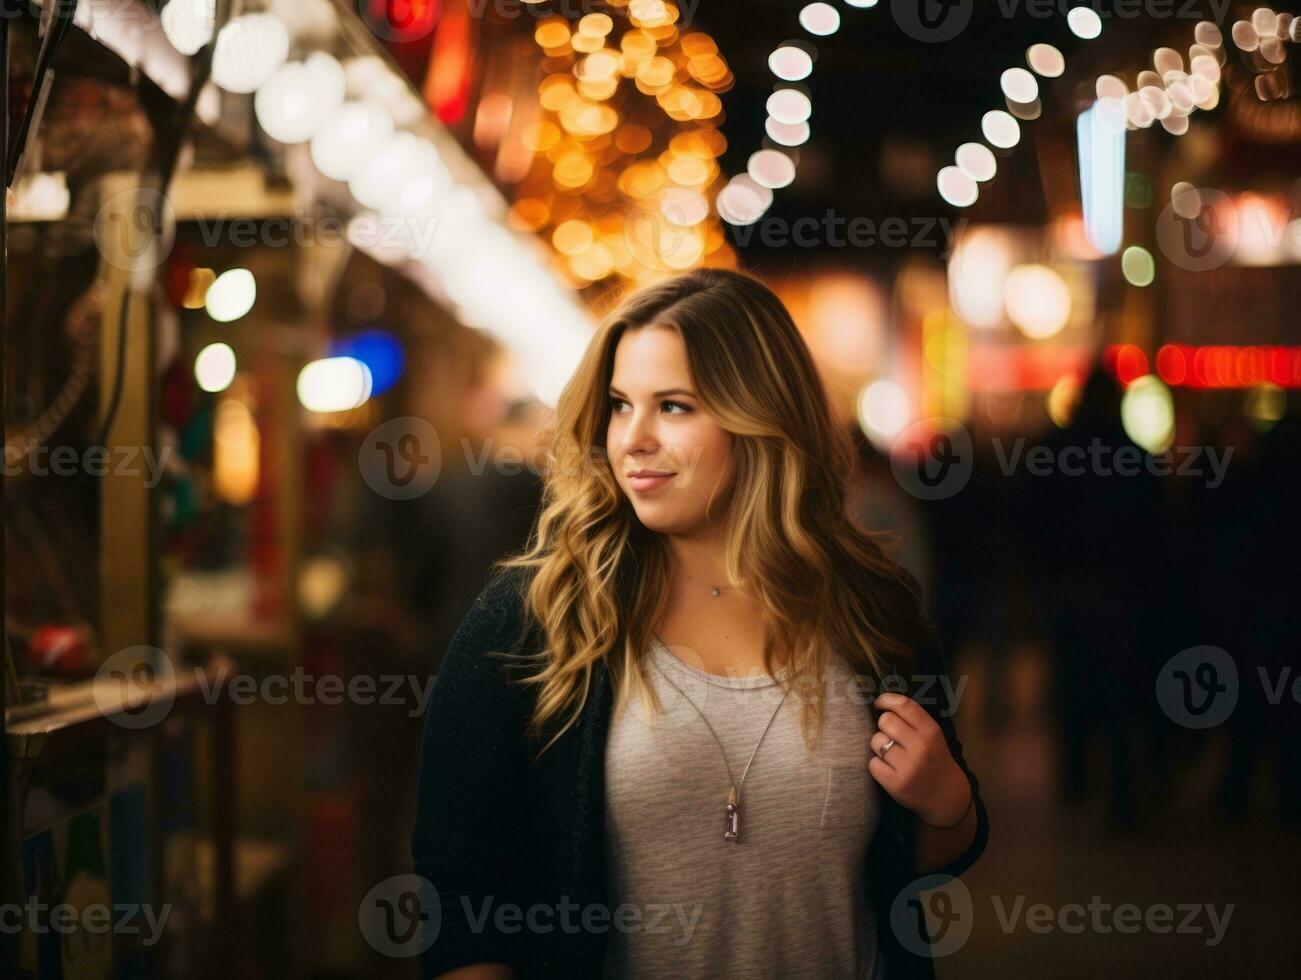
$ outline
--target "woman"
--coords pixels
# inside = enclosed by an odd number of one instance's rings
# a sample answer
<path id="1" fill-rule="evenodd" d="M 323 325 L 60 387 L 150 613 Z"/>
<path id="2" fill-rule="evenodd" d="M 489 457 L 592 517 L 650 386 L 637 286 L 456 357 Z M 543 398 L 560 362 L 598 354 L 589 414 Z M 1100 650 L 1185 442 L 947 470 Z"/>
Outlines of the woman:
<path id="1" fill-rule="evenodd" d="M 925 874 L 963 872 L 984 849 L 988 820 L 950 721 L 943 662 L 911 578 L 845 516 L 845 482 L 853 464 L 850 439 L 835 423 L 810 354 L 782 303 L 762 284 L 737 272 L 700 270 L 641 289 L 604 322 L 559 401 L 542 512 L 527 552 L 508 561 L 479 596 L 445 653 L 426 717 L 413 848 L 416 872 L 428 881 L 422 977 L 543 977 L 932 976 L 931 960 L 891 924 L 891 907 Z M 892 676 L 925 682 L 923 703 L 883 687 Z"/>

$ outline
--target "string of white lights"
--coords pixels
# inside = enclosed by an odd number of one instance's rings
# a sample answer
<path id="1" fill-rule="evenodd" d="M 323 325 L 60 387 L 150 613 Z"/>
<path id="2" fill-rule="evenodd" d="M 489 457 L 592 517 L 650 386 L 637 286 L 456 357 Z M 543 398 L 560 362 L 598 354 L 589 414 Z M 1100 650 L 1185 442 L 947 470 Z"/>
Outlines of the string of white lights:
<path id="1" fill-rule="evenodd" d="M 771 141 L 781 147 L 795 148 L 806 143 L 811 135 L 810 121 L 812 102 L 806 89 L 800 83 L 811 77 L 817 52 L 813 43 L 800 39 L 781 42 L 770 54 L 767 65 L 779 82 L 765 104 L 768 114 L 764 130 Z M 774 199 L 773 191 L 788 186 L 796 177 L 796 161 L 790 154 L 774 147 L 767 147 L 750 154 L 745 173 L 734 175 L 719 192 L 715 201 L 715 209 L 724 221 L 737 226 L 753 224 L 767 212 Z M 841 13 L 827 2 L 812 2 L 803 7 L 798 16 L 800 26 L 813 37 L 827 37 L 837 32 L 841 25 Z M 877 6 L 878 0 L 844 0 L 849 7 L 867 9 Z"/>
<path id="2" fill-rule="evenodd" d="M 1254 9 L 1250 20 L 1239 20 L 1233 24 L 1230 34 L 1235 46 L 1242 52 L 1248 68 L 1255 75 L 1254 86 L 1258 98 L 1264 102 L 1283 98 L 1290 94 L 1290 86 L 1283 67 L 1287 56 L 1285 42 L 1301 43 L 1301 19 L 1290 13 L 1279 13 L 1267 7 Z"/>
<path id="3" fill-rule="evenodd" d="M 1129 130 L 1150 128 L 1157 121 L 1171 134 L 1182 135 L 1188 131 L 1189 118 L 1197 109 L 1208 110 L 1219 104 L 1222 69 L 1226 59 L 1221 31 L 1213 22 L 1198 22 L 1194 30 L 1194 42 L 1187 51 L 1187 71 L 1183 56 L 1178 50 L 1168 47 L 1157 48 L 1152 55 L 1153 68 L 1139 71 L 1133 91 L 1118 75 L 1104 74 L 1095 79 L 1095 92 L 1099 103 L 1118 111 L 1115 118 L 1124 120 L 1125 128 Z"/>
<path id="4" fill-rule="evenodd" d="M 964 142 L 956 149 L 954 163 L 939 170 L 936 180 L 941 199 L 958 208 L 969 207 L 979 199 L 979 184 L 992 180 L 997 172 L 997 158 L 994 150 L 1010 150 L 1019 145 L 1021 137 L 1021 120 L 1030 121 L 1041 116 L 1040 79 L 1056 79 L 1065 72 L 1066 60 L 1059 48 L 1047 43 L 1035 43 L 1025 51 L 1028 68 L 1016 66 L 1005 69 L 1000 76 L 1000 87 L 1006 100 L 1006 108 L 989 110 L 981 118 L 981 130 L 985 143 L 974 141 Z M 1080 40 L 1093 40 L 1101 36 L 1102 19 L 1092 7 L 1078 6 L 1067 11 L 1067 26 Z"/>
<path id="5" fill-rule="evenodd" d="M 1065 72 L 1065 58 L 1059 48 L 1040 42 L 1027 49 L 1028 70 L 1019 66 L 1006 69 L 999 79 L 1008 107 L 985 112 L 980 125 L 985 142 L 969 141 L 956 148 L 954 164 L 943 167 L 936 176 L 940 197 L 955 207 L 968 207 L 979 198 L 978 185 L 993 178 L 997 172 L 996 150 L 1010 150 L 1019 144 L 1022 129 L 1018 119 L 1031 120 L 1041 115 L 1038 78 L 1057 78 Z M 806 41 L 785 41 L 772 51 L 767 62 L 779 83 L 767 100 L 766 134 L 772 142 L 784 147 L 799 147 L 810 139 L 811 99 L 801 83 L 812 75 L 817 48 Z M 769 146 L 750 155 L 745 173 L 734 175 L 718 193 L 714 206 L 722 219 L 733 225 L 749 225 L 759 220 L 772 205 L 775 190 L 792 184 L 796 174 L 795 160 L 787 153 Z M 814 1 L 801 9 L 798 22 L 809 34 L 820 37 L 832 35 L 841 27 L 841 13 L 829 3 Z M 1091 40 L 1101 36 L 1102 19 L 1094 8 L 1081 5 L 1066 12 L 1068 28 L 1081 40 Z M 876 6 L 879 0 L 844 0 L 848 6 L 865 10 Z"/>

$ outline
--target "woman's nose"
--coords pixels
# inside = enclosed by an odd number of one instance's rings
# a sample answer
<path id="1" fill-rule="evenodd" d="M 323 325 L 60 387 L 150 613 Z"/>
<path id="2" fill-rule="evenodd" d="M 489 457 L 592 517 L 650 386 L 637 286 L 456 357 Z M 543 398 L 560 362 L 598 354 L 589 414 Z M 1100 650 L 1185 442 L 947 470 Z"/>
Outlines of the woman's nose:
<path id="1" fill-rule="evenodd" d="M 649 413 L 634 409 L 630 415 L 629 423 L 624 435 L 624 447 L 627 452 L 648 452 L 657 449 L 657 442 L 654 432 L 653 420 Z"/>

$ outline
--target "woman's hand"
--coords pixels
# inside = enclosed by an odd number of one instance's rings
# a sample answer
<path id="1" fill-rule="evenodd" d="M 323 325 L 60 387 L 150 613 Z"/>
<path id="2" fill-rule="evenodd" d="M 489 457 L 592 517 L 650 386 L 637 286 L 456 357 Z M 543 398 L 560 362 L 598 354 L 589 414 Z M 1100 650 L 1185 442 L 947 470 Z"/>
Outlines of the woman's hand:
<path id="1" fill-rule="evenodd" d="M 894 800 L 917 815 L 922 822 L 936 828 L 947 828 L 963 820 L 972 802 L 971 786 L 965 774 L 953 758 L 940 727 L 927 711 L 910 698 L 896 693 L 885 693 L 875 699 L 874 704 L 881 712 L 870 744 L 873 754 L 868 764 L 869 772 Z M 879 750 L 892 739 L 893 743 L 882 760 Z"/>

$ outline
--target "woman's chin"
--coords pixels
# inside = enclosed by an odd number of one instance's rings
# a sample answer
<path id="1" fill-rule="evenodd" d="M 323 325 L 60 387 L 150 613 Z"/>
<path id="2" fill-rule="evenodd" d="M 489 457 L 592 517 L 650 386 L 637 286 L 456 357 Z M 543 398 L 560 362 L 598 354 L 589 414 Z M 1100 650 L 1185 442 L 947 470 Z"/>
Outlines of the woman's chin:
<path id="1" fill-rule="evenodd" d="M 676 534 L 683 533 L 693 522 L 684 519 L 682 515 L 669 508 L 660 507 L 652 504 L 643 504 L 633 508 L 641 524 L 649 530 L 662 534 Z"/>

